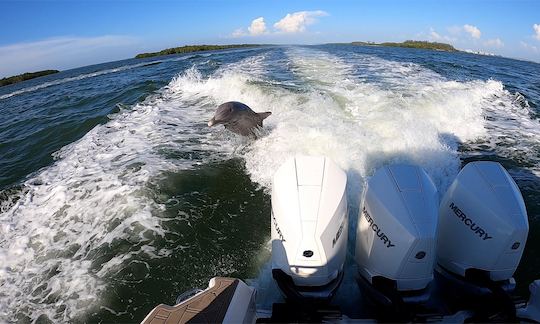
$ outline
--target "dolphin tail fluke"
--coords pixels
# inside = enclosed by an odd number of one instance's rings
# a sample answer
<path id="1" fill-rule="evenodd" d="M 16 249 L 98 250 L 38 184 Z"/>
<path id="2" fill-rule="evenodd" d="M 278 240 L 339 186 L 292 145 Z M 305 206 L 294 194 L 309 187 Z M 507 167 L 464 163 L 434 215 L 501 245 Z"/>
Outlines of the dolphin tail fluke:
<path id="1" fill-rule="evenodd" d="M 264 112 L 262 113 L 257 113 L 257 114 L 260 119 L 258 123 L 258 126 L 263 126 L 263 120 L 270 116 L 273 113 L 271 112 Z"/>

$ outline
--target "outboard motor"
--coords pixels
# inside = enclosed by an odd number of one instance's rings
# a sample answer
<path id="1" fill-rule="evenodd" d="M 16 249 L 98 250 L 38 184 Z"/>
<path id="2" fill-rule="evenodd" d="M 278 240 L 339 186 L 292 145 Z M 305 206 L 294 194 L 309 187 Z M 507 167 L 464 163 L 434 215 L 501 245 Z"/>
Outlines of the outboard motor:
<path id="1" fill-rule="evenodd" d="M 273 178 L 272 195 L 271 237 L 272 241 L 272 274 L 278 285 L 288 300 L 299 301 L 306 299 L 330 300 L 341 281 L 346 253 L 347 241 L 348 214 L 346 192 L 347 177 L 344 171 L 327 157 L 297 156 L 288 160 L 278 169 Z"/>
<path id="2" fill-rule="evenodd" d="M 394 165 L 381 168 L 370 178 L 365 189 L 358 218 L 356 242 L 356 259 L 361 277 L 357 280 L 360 285 L 376 303 L 388 317 L 404 318 L 408 304 L 418 304 L 425 301 L 429 298 L 427 287 L 433 279 L 433 266 L 435 258 L 435 244 L 437 229 L 438 195 L 434 184 L 422 168 L 410 165 Z"/>
<path id="3" fill-rule="evenodd" d="M 528 233 L 528 220 L 523 198 L 516 184 L 506 170 L 498 162 L 479 161 L 469 163 L 463 168 L 446 193 L 441 203 L 439 213 L 439 235 L 437 243 L 437 272 L 441 279 L 446 296 L 455 296 L 446 303 L 455 303 L 457 307 L 472 307 L 480 310 L 484 317 L 475 320 L 484 320 L 495 313 L 506 312 L 504 319 L 511 320 L 515 315 L 515 307 L 509 295 L 515 287 L 515 282 L 512 277 L 521 259 Z"/>

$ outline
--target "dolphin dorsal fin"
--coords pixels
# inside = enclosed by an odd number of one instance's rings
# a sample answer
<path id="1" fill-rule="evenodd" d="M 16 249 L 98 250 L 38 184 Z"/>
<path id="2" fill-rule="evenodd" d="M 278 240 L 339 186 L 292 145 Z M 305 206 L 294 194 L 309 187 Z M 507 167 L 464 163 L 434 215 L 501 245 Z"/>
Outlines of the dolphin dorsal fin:
<path id="1" fill-rule="evenodd" d="M 263 125 L 263 120 L 270 116 L 273 113 L 271 112 L 263 112 L 261 113 L 257 113 L 257 114 L 260 119 L 260 120 L 258 124 L 258 125 L 262 127 Z"/>

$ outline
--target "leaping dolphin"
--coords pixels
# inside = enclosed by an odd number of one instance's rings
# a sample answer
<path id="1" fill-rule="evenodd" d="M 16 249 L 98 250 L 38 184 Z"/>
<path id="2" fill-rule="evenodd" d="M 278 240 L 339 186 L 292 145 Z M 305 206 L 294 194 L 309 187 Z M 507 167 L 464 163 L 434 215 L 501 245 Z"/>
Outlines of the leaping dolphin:
<path id="1" fill-rule="evenodd" d="M 251 136 L 256 137 L 255 130 L 256 129 L 263 126 L 263 120 L 272 114 L 270 112 L 256 113 L 246 105 L 240 102 L 231 101 L 221 104 L 217 109 L 213 118 L 208 123 L 209 127 L 220 124 L 224 124 L 225 128 L 237 134 L 244 136 Z"/>

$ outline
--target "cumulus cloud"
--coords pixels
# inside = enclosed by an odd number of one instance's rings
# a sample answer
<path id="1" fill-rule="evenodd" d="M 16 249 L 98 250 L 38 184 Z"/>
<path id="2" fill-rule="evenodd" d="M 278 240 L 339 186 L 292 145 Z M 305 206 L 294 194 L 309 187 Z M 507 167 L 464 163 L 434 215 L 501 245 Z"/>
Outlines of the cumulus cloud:
<path id="1" fill-rule="evenodd" d="M 289 13 L 284 17 L 273 25 L 275 31 L 268 31 L 264 17 L 259 17 L 253 20 L 247 30 L 247 31 L 243 28 L 236 29 L 231 35 L 233 37 L 238 37 L 253 36 L 283 33 L 297 33 L 304 32 L 308 26 L 317 22 L 316 18 L 326 16 L 329 14 L 321 10 L 317 10 L 315 11 L 305 11 Z"/>
<path id="2" fill-rule="evenodd" d="M 466 23 L 463 27 L 463 28 L 466 32 L 470 34 L 470 36 L 474 38 L 479 39 L 481 35 L 481 31 L 475 26 L 467 24 Z"/>
<path id="3" fill-rule="evenodd" d="M 248 30 L 247 32 L 242 28 L 237 29 L 232 33 L 232 37 L 255 36 L 260 35 L 267 33 L 266 22 L 265 24 L 264 17 L 258 17 L 252 21 L 250 25 L 247 29 Z"/>
<path id="4" fill-rule="evenodd" d="M 17 43 L 0 47 L 0 76 L 4 76 L 45 69 L 66 69 L 124 58 L 133 55 L 133 47 L 129 47 L 138 43 L 138 40 L 132 37 L 115 35 L 105 35 L 94 37 L 57 37 L 33 42 Z"/>
<path id="5" fill-rule="evenodd" d="M 533 28 L 535 32 L 534 38 L 537 38 L 535 39 L 540 40 L 540 24 L 535 24 L 534 23 Z"/>
<path id="6" fill-rule="evenodd" d="M 494 38 L 496 39 L 491 39 L 484 42 L 484 45 L 487 46 L 491 47 L 500 48 L 504 46 L 504 43 L 498 38 Z"/>
<path id="7" fill-rule="evenodd" d="M 319 10 L 315 11 L 304 11 L 292 13 L 288 13 L 284 18 L 277 22 L 273 25 L 278 31 L 285 33 L 295 33 L 304 32 L 307 26 L 312 24 L 316 22 L 316 18 L 325 16 L 329 15 L 326 12 Z"/>
<path id="8" fill-rule="evenodd" d="M 253 35 L 258 35 L 262 34 L 266 32 L 266 25 L 263 17 L 259 17 L 259 18 L 254 19 L 251 24 L 248 28 L 250 34 Z"/>

